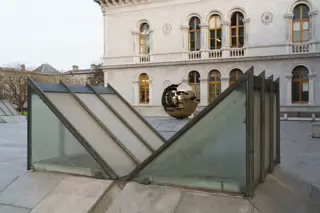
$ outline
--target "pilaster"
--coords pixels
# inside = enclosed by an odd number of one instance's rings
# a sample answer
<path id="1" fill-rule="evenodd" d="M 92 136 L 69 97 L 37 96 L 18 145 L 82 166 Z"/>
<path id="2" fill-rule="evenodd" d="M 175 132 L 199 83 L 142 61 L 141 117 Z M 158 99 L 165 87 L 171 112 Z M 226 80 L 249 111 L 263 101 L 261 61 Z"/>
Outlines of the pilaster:
<path id="1" fill-rule="evenodd" d="M 309 103 L 310 105 L 314 105 L 315 101 L 315 84 L 316 74 L 310 74 L 308 75 L 309 79 Z"/>
<path id="2" fill-rule="evenodd" d="M 138 63 L 139 61 L 139 31 L 137 30 L 133 30 L 132 33 L 134 42 L 133 49 L 134 47 L 133 51 L 134 55 L 133 53 L 133 62 Z"/>
<path id="3" fill-rule="evenodd" d="M 243 19 L 244 27 L 244 47 L 248 46 L 249 42 L 249 28 L 250 18 L 245 18 L 247 19 Z"/>
<path id="4" fill-rule="evenodd" d="M 133 104 L 135 105 L 138 105 L 140 100 L 139 101 L 140 96 L 139 85 L 139 81 L 135 80 L 137 81 L 132 81 L 133 85 L 133 98 L 134 96 L 133 100 Z"/>
<path id="5" fill-rule="evenodd" d="M 230 30 L 231 22 L 229 21 L 223 21 L 222 24 L 222 49 L 221 47 L 222 53 L 222 57 L 230 57 Z"/>
<path id="6" fill-rule="evenodd" d="M 201 58 L 204 59 L 208 59 L 209 57 L 208 40 L 208 36 L 209 30 L 208 32 L 209 26 L 207 23 L 202 23 L 201 25 L 200 23 L 201 33 L 201 46 L 200 50 L 201 52 Z"/>
<path id="7" fill-rule="evenodd" d="M 206 106 L 208 103 L 208 79 L 206 78 L 200 78 L 200 105 L 202 106 Z"/>
<path id="8" fill-rule="evenodd" d="M 292 103 L 292 75 L 287 75 L 285 76 L 286 82 L 286 99 L 287 101 L 286 100 L 287 105 L 291 105 Z"/>
<path id="9" fill-rule="evenodd" d="M 101 11 L 103 15 L 103 32 L 104 40 L 103 38 L 104 42 L 104 58 L 108 57 L 107 56 L 107 43 L 108 45 L 107 40 L 107 9 L 105 5 L 101 5 Z"/>
<path id="10" fill-rule="evenodd" d="M 182 60 L 187 60 L 188 58 L 188 54 L 189 50 L 188 45 L 189 47 L 188 42 L 189 42 L 188 39 L 188 32 L 189 26 L 185 25 L 183 25 L 179 28 L 182 30 L 183 38 L 183 49 Z"/>
<path id="11" fill-rule="evenodd" d="M 221 93 L 229 87 L 229 76 L 224 76 L 220 78 L 221 82 Z"/>
<path id="12" fill-rule="evenodd" d="M 287 14 L 284 15 L 285 23 L 285 28 L 286 30 L 285 37 L 286 35 L 285 40 L 287 44 L 286 47 L 286 52 L 287 54 L 291 53 L 292 49 L 291 51 L 292 41 L 292 24 L 293 14 L 291 13 Z"/>

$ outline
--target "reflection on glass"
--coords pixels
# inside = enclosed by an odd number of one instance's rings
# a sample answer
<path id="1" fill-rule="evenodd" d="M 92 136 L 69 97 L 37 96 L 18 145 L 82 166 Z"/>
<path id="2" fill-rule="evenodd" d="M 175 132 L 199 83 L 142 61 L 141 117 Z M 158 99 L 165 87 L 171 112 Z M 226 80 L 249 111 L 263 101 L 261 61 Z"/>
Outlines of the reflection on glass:
<path id="1" fill-rule="evenodd" d="M 190 129 L 181 136 L 166 150 L 161 154 L 140 173 L 138 179 L 148 179 L 153 182 L 167 184 L 181 185 L 186 186 L 232 192 L 244 192 L 246 187 L 246 126 L 245 122 L 246 112 L 246 85 L 244 84 L 234 91 Z"/>

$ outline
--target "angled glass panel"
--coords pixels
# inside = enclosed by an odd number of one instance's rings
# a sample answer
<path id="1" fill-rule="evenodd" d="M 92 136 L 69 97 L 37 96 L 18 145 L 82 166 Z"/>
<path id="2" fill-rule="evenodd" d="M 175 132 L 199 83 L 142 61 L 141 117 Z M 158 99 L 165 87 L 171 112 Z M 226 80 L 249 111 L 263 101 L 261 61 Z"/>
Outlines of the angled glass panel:
<path id="1" fill-rule="evenodd" d="M 269 173 L 267 172 L 270 164 L 269 158 L 270 160 L 270 139 L 271 141 L 270 134 L 270 98 L 270 94 L 271 93 L 267 92 L 265 94 L 265 168 L 264 168 L 266 172 L 265 174 Z"/>
<path id="2" fill-rule="evenodd" d="M 6 106 L 11 113 L 11 114 L 16 115 L 18 115 L 18 112 L 17 111 L 13 106 L 8 100 L 3 100 L 4 105 Z"/>
<path id="3" fill-rule="evenodd" d="M 128 105 L 117 96 L 118 95 L 112 94 L 101 94 L 102 97 L 121 115 L 123 119 L 127 121 L 136 132 L 146 141 L 147 141 L 154 150 L 158 149 L 164 142 L 160 136 L 154 131 L 157 131 L 151 128 L 147 123 L 142 120 L 143 119 L 133 112 L 129 105 Z"/>
<path id="4" fill-rule="evenodd" d="M 246 186 L 246 87 L 246 83 L 244 83 L 236 89 L 191 128 L 182 135 L 170 146 L 140 172 L 136 178 L 138 180 L 148 180 L 155 183 L 193 187 L 220 191 L 233 192 L 245 192 Z"/>
<path id="5" fill-rule="evenodd" d="M 95 94 L 76 94 L 102 122 L 122 143 L 137 159 L 141 162 L 147 158 L 151 153 L 151 152 L 135 134 L 110 110 Z"/>
<path id="6" fill-rule="evenodd" d="M 254 177 L 255 183 L 259 182 L 260 178 L 260 174 L 261 166 L 260 168 L 261 158 L 261 95 L 260 91 L 256 90 L 258 91 L 254 91 L 254 137 Z"/>
<path id="7" fill-rule="evenodd" d="M 32 155 L 31 159 L 32 163 L 32 167 L 36 170 L 41 170 L 58 172 L 88 176 L 103 177 L 105 178 L 109 176 L 106 175 L 101 167 L 85 149 L 80 143 L 69 131 L 64 125 L 49 108 L 40 98 L 37 94 L 32 93 L 31 100 L 31 151 Z"/>
<path id="8" fill-rule="evenodd" d="M 109 166 L 114 170 L 116 174 L 120 176 L 124 176 L 130 173 L 136 166 L 135 162 L 129 157 L 113 139 L 96 121 L 70 94 L 66 93 L 45 93 L 50 100 L 56 107 L 85 139 L 90 145 Z"/>

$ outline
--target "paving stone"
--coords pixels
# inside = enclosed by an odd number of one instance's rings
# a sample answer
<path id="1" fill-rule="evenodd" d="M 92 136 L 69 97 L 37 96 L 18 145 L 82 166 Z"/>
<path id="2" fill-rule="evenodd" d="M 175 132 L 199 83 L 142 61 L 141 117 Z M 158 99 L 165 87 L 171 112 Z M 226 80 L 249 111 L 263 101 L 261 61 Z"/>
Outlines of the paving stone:
<path id="1" fill-rule="evenodd" d="M 252 203 L 251 205 L 249 201 L 242 198 L 238 198 L 229 196 L 200 193 L 186 192 L 175 213 L 223 213 L 252 213 L 254 209 Z"/>
<path id="2" fill-rule="evenodd" d="M 88 196 L 97 197 L 103 194 L 104 191 L 109 187 L 112 182 L 113 181 L 107 180 L 102 180 L 91 178 L 80 177 L 72 176 L 65 176 L 54 189 L 51 193 L 62 194 L 70 194 Z"/>
<path id="3" fill-rule="evenodd" d="M 26 208 L 22 208 L 13 206 L 1 205 L 0 203 L 0 213 L 29 213 L 30 211 L 30 209 Z"/>
<path id="4" fill-rule="evenodd" d="M 85 213 L 89 211 L 90 209 L 98 199 L 98 197 L 91 197 L 79 195 L 69 194 L 56 194 L 52 193 L 44 198 L 30 213 Z"/>
<path id="5" fill-rule="evenodd" d="M 40 173 L 36 172 L 36 173 L 31 172 L 21 176 L 0 193 L 0 203 L 12 205 L 29 208 L 33 208 L 36 204 L 56 186 L 58 182 L 62 179 L 63 175 L 53 174 Z"/>
<path id="6" fill-rule="evenodd" d="M 110 207 L 105 213 L 174 213 L 182 197 L 183 193 L 181 190 L 167 187 L 152 186 L 148 186 L 142 185 L 135 183 L 128 183 L 125 187 L 121 193 Z"/>

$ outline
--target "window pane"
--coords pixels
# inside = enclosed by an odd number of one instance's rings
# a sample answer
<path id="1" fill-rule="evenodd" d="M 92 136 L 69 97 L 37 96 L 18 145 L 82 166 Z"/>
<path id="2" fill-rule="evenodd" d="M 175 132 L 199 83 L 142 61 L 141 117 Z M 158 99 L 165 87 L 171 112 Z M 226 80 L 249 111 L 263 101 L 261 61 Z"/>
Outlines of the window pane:
<path id="1" fill-rule="evenodd" d="M 216 50 L 217 49 L 221 49 L 222 43 L 218 41 L 217 44 Z"/>
<path id="2" fill-rule="evenodd" d="M 297 6 L 294 11 L 294 15 L 293 20 L 300 20 L 301 19 L 300 12 L 300 6 Z"/>
<path id="3" fill-rule="evenodd" d="M 302 72 L 302 79 L 304 80 L 308 80 L 309 79 L 308 76 L 308 71 L 304 70 Z"/>
<path id="4" fill-rule="evenodd" d="M 292 101 L 295 102 L 299 102 L 300 100 L 300 83 L 298 82 L 293 81 L 292 84 Z"/>
<path id="5" fill-rule="evenodd" d="M 295 68 L 292 73 L 293 77 L 292 75 L 292 79 L 296 79 L 294 80 L 299 79 L 300 79 L 300 69 L 299 68 Z"/>
<path id="6" fill-rule="evenodd" d="M 244 83 L 241 87 L 234 91 L 204 117 L 179 138 L 166 150 L 140 172 L 137 178 L 141 180 L 148 179 L 157 183 L 188 186 L 192 187 L 217 190 L 222 191 L 245 192 L 246 186 L 246 125 L 244 121 L 246 117 L 246 89 Z"/>
<path id="7" fill-rule="evenodd" d="M 216 17 L 216 21 L 217 23 L 216 28 L 221 28 L 221 23 L 220 16 L 217 15 Z"/>
<path id="8" fill-rule="evenodd" d="M 293 41 L 296 42 L 300 42 L 301 41 L 300 36 L 300 31 L 296 32 L 293 32 Z"/>
<path id="9" fill-rule="evenodd" d="M 307 30 L 303 30 L 302 33 L 302 41 L 308 41 L 309 39 L 309 31 Z"/>
<path id="10" fill-rule="evenodd" d="M 196 73 L 196 82 L 199 83 L 200 81 L 200 74 L 198 72 L 194 72 Z"/>
<path id="11" fill-rule="evenodd" d="M 190 32 L 190 40 L 194 41 L 195 39 L 195 32 Z"/>
<path id="12" fill-rule="evenodd" d="M 307 102 L 309 101 L 309 83 L 307 82 L 303 82 L 302 85 L 302 101 Z"/>
<path id="13" fill-rule="evenodd" d="M 199 31 L 200 27 L 200 19 L 198 18 L 196 18 L 196 29 L 198 29 Z"/>
<path id="14" fill-rule="evenodd" d="M 238 46 L 237 45 L 236 38 L 232 38 L 232 42 L 231 46 L 234 47 Z"/>
<path id="15" fill-rule="evenodd" d="M 210 49 L 216 49 L 215 42 L 215 40 L 210 40 Z"/>
<path id="16" fill-rule="evenodd" d="M 309 9 L 308 6 L 304 5 L 302 5 L 302 18 L 304 19 L 308 19 L 309 18 L 309 14 L 307 13 L 309 13 Z"/>
<path id="17" fill-rule="evenodd" d="M 309 22 L 308 21 L 304 21 L 303 24 L 303 30 L 308 30 L 309 28 Z"/>
<path id="18" fill-rule="evenodd" d="M 300 22 L 294 22 L 293 27 L 293 31 L 300 31 Z"/>
<path id="19" fill-rule="evenodd" d="M 231 26 L 237 26 L 237 17 L 235 12 L 232 16 L 231 21 Z"/>
<path id="20" fill-rule="evenodd" d="M 217 37 L 220 41 L 221 43 L 222 37 L 222 31 L 221 30 L 217 30 Z"/>
<path id="21" fill-rule="evenodd" d="M 210 39 L 215 39 L 216 35 L 215 34 L 215 30 L 211 30 L 210 33 Z"/>
<path id="22" fill-rule="evenodd" d="M 216 28 L 215 21 L 215 16 L 214 16 L 210 19 L 209 28 L 211 29 L 215 29 Z"/>
<path id="23" fill-rule="evenodd" d="M 196 43 L 196 50 L 200 50 L 200 32 L 197 32 L 197 35 L 196 38 L 197 36 L 196 40 L 197 38 Z"/>
<path id="24" fill-rule="evenodd" d="M 244 43 L 244 37 L 239 37 L 239 47 L 243 47 Z"/>
<path id="25" fill-rule="evenodd" d="M 232 28 L 232 36 L 236 36 L 236 28 Z"/>
<path id="26" fill-rule="evenodd" d="M 244 28 L 242 27 L 240 28 L 239 29 L 239 36 L 244 36 Z"/>

